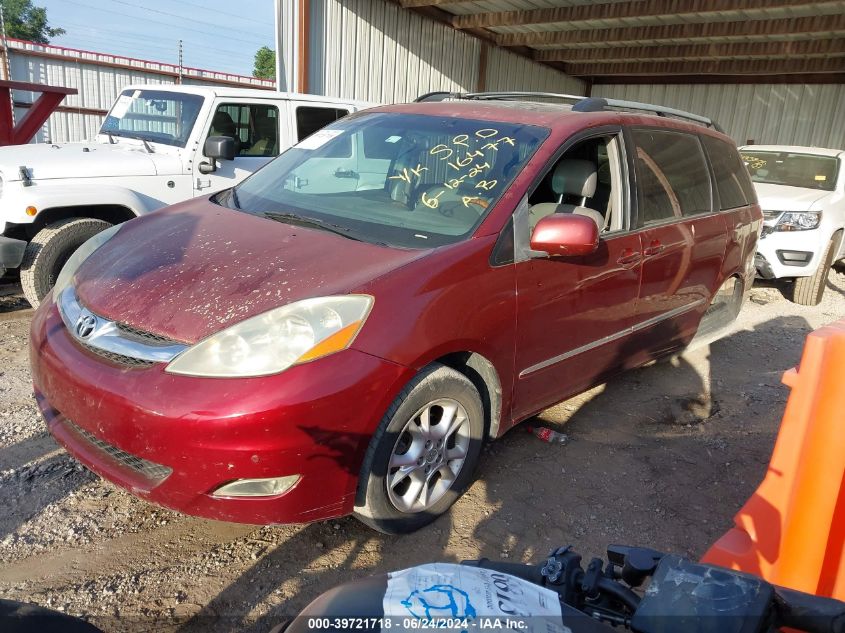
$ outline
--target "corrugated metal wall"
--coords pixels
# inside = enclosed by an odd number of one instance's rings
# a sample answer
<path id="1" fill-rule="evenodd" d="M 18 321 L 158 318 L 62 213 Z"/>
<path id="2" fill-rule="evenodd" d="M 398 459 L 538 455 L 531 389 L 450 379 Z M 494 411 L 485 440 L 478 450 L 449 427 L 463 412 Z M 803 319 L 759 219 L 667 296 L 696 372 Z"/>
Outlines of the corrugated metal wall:
<path id="1" fill-rule="evenodd" d="M 481 58 L 481 43 L 478 39 L 383 0 L 312 0 L 310 22 L 309 92 L 319 94 L 387 103 L 409 101 L 424 93 L 439 90 L 464 92 L 477 90 Z M 492 46 L 487 49 L 486 90 L 535 90 L 583 93 L 583 82 L 504 50 Z"/>
<path id="2" fill-rule="evenodd" d="M 407 101 L 432 90 L 467 91 L 475 90 L 478 75 L 480 42 L 448 27 L 381 0 L 318 0 L 312 2 L 309 91 L 316 94 L 381 102 Z"/>
<path id="3" fill-rule="evenodd" d="M 532 61 L 504 49 L 491 46 L 488 55 L 486 89 L 492 91 L 521 90 L 583 95 L 585 88 L 584 82 L 564 74 L 549 67 Z"/>
<path id="4" fill-rule="evenodd" d="M 845 147 L 845 86 L 796 84 L 732 85 L 713 84 L 709 85 L 595 85 L 591 95 L 617 98 L 664 105 L 708 116 L 718 122 L 739 145 L 751 140 L 758 144 L 784 144 L 827 147 L 837 149 Z"/>
<path id="5" fill-rule="evenodd" d="M 178 67 L 168 64 L 53 46 L 47 46 L 11 39 L 8 45 L 12 80 L 76 88 L 79 94 L 67 96 L 61 104 L 61 110 L 54 113 L 35 138 L 35 142 L 57 142 L 80 141 L 94 136 L 99 129 L 105 114 L 124 86 L 131 84 L 174 84 L 178 73 Z M 237 84 L 245 87 L 275 88 L 274 82 L 198 69 L 183 69 L 184 84 Z M 21 91 L 12 91 L 15 103 L 30 103 L 39 95 Z M 18 120 L 26 113 L 25 107 L 15 107 L 15 115 Z"/>

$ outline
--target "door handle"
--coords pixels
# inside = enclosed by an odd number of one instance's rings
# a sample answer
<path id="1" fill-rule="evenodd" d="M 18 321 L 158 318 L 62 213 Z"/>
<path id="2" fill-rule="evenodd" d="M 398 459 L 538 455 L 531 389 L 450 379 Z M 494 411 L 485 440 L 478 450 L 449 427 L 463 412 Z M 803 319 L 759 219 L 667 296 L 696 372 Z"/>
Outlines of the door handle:
<path id="1" fill-rule="evenodd" d="M 656 255 L 662 252 L 665 248 L 659 240 L 653 240 L 650 245 L 643 250 L 643 254 L 646 256 L 651 256 Z"/>
<path id="2" fill-rule="evenodd" d="M 338 178 L 357 178 L 359 177 L 358 173 L 353 170 L 349 169 L 350 170 L 344 170 L 339 168 L 334 172 L 334 176 Z"/>
<path id="3" fill-rule="evenodd" d="M 624 266 L 637 263 L 641 257 L 641 253 L 630 249 L 626 249 L 620 256 L 617 260 L 617 264 Z"/>

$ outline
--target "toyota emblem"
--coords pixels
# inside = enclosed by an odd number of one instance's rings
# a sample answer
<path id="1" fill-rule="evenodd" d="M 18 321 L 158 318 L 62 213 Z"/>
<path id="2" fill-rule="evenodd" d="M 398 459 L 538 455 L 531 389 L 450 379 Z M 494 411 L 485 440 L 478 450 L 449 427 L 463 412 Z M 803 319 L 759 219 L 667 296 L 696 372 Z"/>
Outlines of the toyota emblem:
<path id="1" fill-rule="evenodd" d="M 75 331 L 77 336 L 82 339 L 88 338 L 95 330 L 97 323 L 97 319 L 93 314 L 87 313 L 79 316 L 75 325 Z"/>

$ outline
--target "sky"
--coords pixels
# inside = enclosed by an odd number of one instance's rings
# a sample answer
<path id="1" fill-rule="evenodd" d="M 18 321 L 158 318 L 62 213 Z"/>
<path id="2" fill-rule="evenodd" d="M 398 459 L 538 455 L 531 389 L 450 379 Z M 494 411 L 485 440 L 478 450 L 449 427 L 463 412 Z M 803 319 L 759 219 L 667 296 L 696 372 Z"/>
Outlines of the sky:
<path id="1" fill-rule="evenodd" d="M 34 5 L 46 7 L 50 26 L 64 28 L 67 34 L 51 39 L 51 44 L 175 64 L 178 64 L 178 40 L 182 39 L 185 66 L 252 76 L 254 53 L 262 46 L 274 47 L 274 0 L 34 0 Z"/>

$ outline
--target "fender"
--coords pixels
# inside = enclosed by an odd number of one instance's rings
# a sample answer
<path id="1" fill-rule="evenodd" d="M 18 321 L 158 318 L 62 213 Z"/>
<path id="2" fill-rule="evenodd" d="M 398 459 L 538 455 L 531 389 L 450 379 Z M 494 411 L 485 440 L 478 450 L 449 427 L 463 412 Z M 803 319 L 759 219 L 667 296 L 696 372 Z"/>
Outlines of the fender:
<path id="1" fill-rule="evenodd" d="M 8 190 L 2 198 L 6 223 L 29 224 L 35 221 L 33 217 L 26 214 L 27 207 L 35 207 L 39 213 L 48 209 L 58 207 L 82 207 L 107 204 L 125 207 L 138 216 L 166 206 L 165 202 L 121 186 L 90 183 L 78 183 L 68 184 L 62 181 L 42 182 L 35 181 L 32 186 Z"/>

